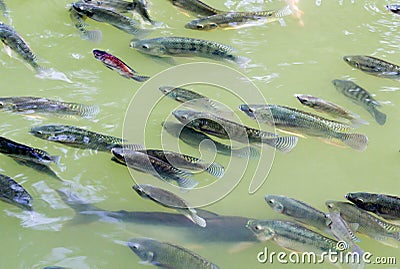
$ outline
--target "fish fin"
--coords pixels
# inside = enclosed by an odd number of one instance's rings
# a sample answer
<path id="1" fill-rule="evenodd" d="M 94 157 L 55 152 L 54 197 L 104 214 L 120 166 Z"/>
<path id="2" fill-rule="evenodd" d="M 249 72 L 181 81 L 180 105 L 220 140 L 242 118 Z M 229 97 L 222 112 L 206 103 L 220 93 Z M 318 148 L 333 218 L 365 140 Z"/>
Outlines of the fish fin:
<path id="1" fill-rule="evenodd" d="M 251 59 L 243 56 L 236 56 L 234 61 L 240 66 L 238 67 L 245 69 L 251 61 Z"/>
<path id="2" fill-rule="evenodd" d="M 202 217 L 203 218 L 210 218 L 219 217 L 220 215 L 214 212 L 213 212 L 206 210 L 197 208 L 196 210 L 197 214 L 198 215 Z"/>
<path id="3" fill-rule="evenodd" d="M 138 38 L 140 39 L 150 34 L 153 31 L 150 29 L 137 29 L 139 30 L 135 31 L 136 32 L 131 34 L 133 34 Z"/>
<path id="4" fill-rule="evenodd" d="M 185 177 L 179 177 L 179 179 L 177 181 L 178 185 L 182 188 L 187 189 L 191 189 L 195 187 L 199 184 L 199 182 L 193 179 Z"/>
<path id="5" fill-rule="evenodd" d="M 356 232 L 358 229 L 360 225 L 358 224 L 360 223 L 348 223 L 349 228 L 354 232 Z"/>
<path id="6" fill-rule="evenodd" d="M 72 82 L 64 73 L 57 71 L 52 68 L 43 67 L 41 66 L 37 66 L 36 68 L 35 66 L 36 76 L 42 79 L 59 80 L 64 81 L 69 83 L 73 83 Z"/>
<path id="7" fill-rule="evenodd" d="M 102 39 L 102 31 L 98 30 L 89 30 L 82 33 L 82 37 L 83 39 L 91 41 L 97 43 L 101 41 Z"/>
<path id="8" fill-rule="evenodd" d="M 197 215 L 196 210 L 192 209 L 189 209 L 190 213 L 187 212 L 187 210 L 178 209 L 178 211 L 184 215 L 194 223 L 198 225 L 203 228 L 206 227 L 206 221 L 201 217 Z"/>
<path id="9" fill-rule="evenodd" d="M 288 137 L 283 137 L 271 138 L 263 139 L 262 142 L 274 147 L 280 151 L 283 152 L 289 152 L 297 145 L 298 139 L 297 137 L 293 136 L 286 136 Z"/>
<path id="10" fill-rule="evenodd" d="M 10 47 L 4 44 L 4 48 L 7 55 L 12 58 L 13 56 L 12 55 L 12 51 Z"/>
<path id="11" fill-rule="evenodd" d="M 277 128 L 277 130 L 278 130 L 283 133 L 290 135 L 294 135 L 298 137 L 300 137 L 305 139 L 308 138 L 304 135 L 293 131 L 289 131 Z"/>
<path id="12" fill-rule="evenodd" d="M 366 135 L 354 133 L 340 133 L 339 137 L 338 138 L 345 144 L 356 150 L 362 151 L 366 149 L 368 142 L 368 138 Z"/>
<path id="13" fill-rule="evenodd" d="M 51 160 L 58 165 L 60 164 L 60 160 L 61 156 L 51 156 Z"/>
<path id="14" fill-rule="evenodd" d="M 129 78 L 136 80 L 134 81 L 142 82 L 146 81 L 151 77 L 147 76 L 138 75 L 134 73 L 132 74 L 131 75 L 130 73 Z"/>
<path id="15" fill-rule="evenodd" d="M 215 177 L 220 178 L 224 175 L 224 167 L 221 165 L 217 163 L 211 163 L 206 169 L 206 171 L 210 174 Z"/>
<path id="16" fill-rule="evenodd" d="M 275 12 L 275 17 L 280 18 L 286 16 L 292 15 L 293 14 L 292 7 L 291 9 L 290 5 L 288 5 L 280 9 Z"/>
<path id="17" fill-rule="evenodd" d="M 250 147 L 246 147 L 237 149 L 233 149 L 231 150 L 231 154 L 238 157 L 243 158 L 255 159 L 259 157 L 260 156 L 260 152 L 259 149 L 249 146 Z"/>
<path id="18" fill-rule="evenodd" d="M 373 111 L 373 114 L 376 121 L 379 125 L 384 125 L 386 121 L 386 116 L 387 118 L 386 114 L 379 111 L 375 108 Z"/>
<path id="19" fill-rule="evenodd" d="M 359 126 L 362 125 L 367 125 L 371 124 L 367 121 L 360 118 L 355 118 L 351 120 L 350 119 L 351 124 L 351 128 L 352 127 L 354 128 Z"/>

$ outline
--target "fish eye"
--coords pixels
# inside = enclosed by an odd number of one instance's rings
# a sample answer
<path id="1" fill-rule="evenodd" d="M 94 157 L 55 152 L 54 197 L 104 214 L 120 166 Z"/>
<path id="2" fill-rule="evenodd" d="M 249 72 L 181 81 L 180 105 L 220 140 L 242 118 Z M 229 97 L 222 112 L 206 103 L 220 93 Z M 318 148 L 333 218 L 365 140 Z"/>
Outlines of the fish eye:
<path id="1" fill-rule="evenodd" d="M 259 225 L 255 225 L 255 230 L 260 231 L 258 230 L 262 230 L 262 226 L 258 224 Z"/>
<path id="2" fill-rule="evenodd" d="M 43 132 L 39 130 L 35 131 L 35 133 L 39 135 L 43 134 Z"/>
<path id="3" fill-rule="evenodd" d="M 204 26 L 199 24 L 195 26 L 197 27 L 195 28 L 199 29 L 203 29 L 204 27 Z"/>
<path id="4" fill-rule="evenodd" d="M 327 207 L 330 209 L 334 208 L 333 207 L 333 204 L 329 203 L 328 205 L 327 203 Z"/>
<path id="5" fill-rule="evenodd" d="M 149 49 L 149 45 L 147 44 L 143 44 L 142 47 L 144 49 Z"/>
<path id="6" fill-rule="evenodd" d="M 4 103 L 2 102 L 0 102 L 0 107 L 4 107 Z"/>
<path id="7" fill-rule="evenodd" d="M 356 68 L 359 68 L 361 66 L 357 63 L 354 64 Z"/>
<path id="8" fill-rule="evenodd" d="M 274 204 L 274 200 L 272 199 L 270 199 L 266 202 L 268 202 L 268 204 Z"/>
<path id="9" fill-rule="evenodd" d="M 357 202 L 362 203 L 365 201 L 361 198 L 358 198 L 354 200 Z"/>

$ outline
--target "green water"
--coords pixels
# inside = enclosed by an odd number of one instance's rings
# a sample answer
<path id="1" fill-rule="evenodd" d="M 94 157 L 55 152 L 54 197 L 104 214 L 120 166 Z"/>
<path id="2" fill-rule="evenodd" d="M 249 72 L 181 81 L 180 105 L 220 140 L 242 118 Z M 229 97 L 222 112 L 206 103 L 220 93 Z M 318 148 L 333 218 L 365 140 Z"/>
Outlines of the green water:
<path id="1" fill-rule="evenodd" d="M 152 79 L 144 85 L 121 77 L 94 59 L 91 52 L 95 48 L 106 50 L 122 59 L 141 74 L 152 76 L 169 84 L 187 79 L 190 75 L 178 73 L 168 79 L 157 74 L 173 66 L 169 63 L 152 59 L 129 48 L 131 36 L 110 26 L 87 20 L 91 28 L 103 31 L 103 40 L 96 44 L 81 39 L 69 20 L 68 1 L 7 1 L 14 27 L 27 41 L 43 65 L 64 73 L 73 82 L 37 78 L 21 61 L 8 57 L 4 50 L 0 53 L 2 96 L 40 96 L 74 102 L 99 105 L 101 112 L 93 119 L 86 119 L 46 116 L 29 117 L 7 113 L 0 113 L 0 134 L 11 139 L 44 149 L 54 155 L 61 155 L 61 167 L 52 166 L 66 184 L 26 167 L 20 166 L 7 156 L 0 156 L 1 172 L 12 177 L 24 186 L 34 198 L 36 214 L 32 216 L 9 204 L 1 203 L 2 242 L 0 246 L 1 268 L 41 268 L 52 264 L 72 268 L 150 268 L 138 263 L 139 259 L 124 243 L 132 237 L 151 237 L 176 243 L 191 249 L 223 268 L 304 268 L 304 265 L 259 264 L 255 256 L 267 246 L 270 251 L 282 251 L 274 243 L 208 242 L 199 238 L 192 239 L 183 229 L 166 228 L 162 225 L 149 225 L 106 219 L 89 221 L 84 215 L 77 219 L 74 211 L 62 201 L 54 189 L 63 188 L 102 209 L 113 211 L 159 211 L 172 212 L 139 197 L 130 189 L 134 181 L 126 168 L 110 161 L 110 153 L 76 149 L 38 139 L 28 133 L 30 126 L 52 123 L 75 125 L 116 136 L 128 136 L 130 141 L 140 143 L 145 142 L 146 146 L 173 149 L 177 146 L 176 141 L 167 135 L 161 142 L 161 122 L 167 119 L 176 105 L 172 100 L 161 100 L 153 110 L 148 109 L 154 105 L 146 101 L 161 97 Z M 360 152 L 327 144 L 313 138 L 301 139 L 293 152 L 286 154 L 277 152 L 270 172 L 267 177 L 273 153 L 266 148 L 262 162 L 252 161 L 243 168 L 243 162 L 219 155 L 216 160 L 227 166 L 227 176 L 222 180 L 236 179 L 245 170 L 244 176 L 237 187 L 222 199 L 203 208 L 224 215 L 235 215 L 258 219 L 283 217 L 272 211 L 263 200 L 265 194 L 282 194 L 302 200 L 322 210 L 326 199 L 342 199 L 347 192 L 366 191 L 400 195 L 399 173 L 397 167 L 399 152 L 399 82 L 370 76 L 348 66 L 341 58 L 345 55 L 362 54 L 375 56 L 399 64 L 400 36 L 398 32 L 400 17 L 385 10 L 386 1 L 349 1 L 323 0 L 320 6 L 313 1 L 300 1 L 299 6 L 304 12 L 302 27 L 294 17 L 286 17 L 283 25 L 278 22 L 260 26 L 228 31 L 198 32 L 184 29 L 183 25 L 191 19 L 178 11 L 167 0 L 152 0 L 150 8 L 151 16 L 162 24 L 150 36 L 186 36 L 214 40 L 231 45 L 237 49 L 238 54 L 252 59 L 250 66 L 244 71 L 232 63 L 223 63 L 241 72 L 251 80 L 268 102 L 302 108 L 292 94 L 299 93 L 312 94 L 342 105 L 369 121 L 370 125 L 361 127 L 356 131 L 368 135 L 369 143 L 366 151 Z M 379 126 L 366 111 L 347 100 L 334 89 L 330 80 L 350 78 L 374 94 L 388 117 L 385 126 Z M 240 98 L 249 98 L 253 101 L 262 101 L 249 83 L 239 89 L 244 96 L 234 97 L 220 88 L 205 87 L 202 92 L 234 108 L 241 103 Z M 231 1 L 221 2 L 207 2 L 215 8 L 237 10 L 258 10 L 283 7 L 285 1 Z M 360 247 L 376 256 L 399 256 L 399 250 L 360 235 Z M 255 194 L 248 195 L 248 186 L 256 170 L 261 172 L 255 176 L 258 181 L 267 180 Z M 242 85 L 235 82 L 239 78 L 216 71 L 211 80 L 231 81 L 232 85 Z M 123 132 L 125 114 L 131 99 L 138 91 L 144 99 L 132 106 Z M 180 143 L 181 152 L 199 156 L 199 151 Z M 236 109 L 236 114 L 245 124 L 256 126 L 252 121 Z M 197 59 L 176 58 L 175 64 L 194 63 Z M 150 182 L 157 182 L 153 177 L 137 173 L 138 179 Z M 395 265 L 371 265 L 366 268 L 400 268 Z M 197 73 L 198 80 L 192 82 L 205 82 L 204 73 Z M 199 180 L 207 186 L 207 177 L 199 175 Z M 325 264 L 312 267 L 319 268 L 335 267 Z M 222 63 L 206 59 L 200 59 L 207 62 Z"/>

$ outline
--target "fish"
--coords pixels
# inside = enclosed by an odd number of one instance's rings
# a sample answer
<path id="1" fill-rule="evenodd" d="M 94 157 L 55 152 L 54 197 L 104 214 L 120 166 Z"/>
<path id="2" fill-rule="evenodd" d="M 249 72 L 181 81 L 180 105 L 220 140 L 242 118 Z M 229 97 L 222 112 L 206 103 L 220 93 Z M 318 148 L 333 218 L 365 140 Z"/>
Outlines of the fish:
<path id="1" fill-rule="evenodd" d="M 224 13 L 224 11 L 219 10 L 212 7 L 199 0 L 169 0 L 172 4 L 182 10 L 186 11 L 195 16 L 209 16 L 214 15 L 220 13 Z"/>
<path id="2" fill-rule="evenodd" d="M 154 24 L 153 20 L 151 19 L 149 14 L 147 8 L 146 2 L 142 0 L 134 0 L 130 2 L 126 1 L 118 0 L 83 0 L 85 3 L 97 5 L 106 8 L 110 9 L 117 12 L 125 13 L 131 11 L 137 11 L 137 12 L 143 19 L 143 20 L 148 22 Z"/>
<path id="3" fill-rule="evenodd" d="M 210 269 L 219 269 L 219 267 L 197 254 L 183 247 L 167 242 L 162 242 L 148 238 L 134 238 L 127 243 L 128 247 L 144 262 L 141 263 L 151 264 L 163 268 L 172 268 Z"/>
<path id="4" fill-rule="evenodd" d="M 141 211 L 128 211 L 124 210 L 110 211 L 99 208 L 66 189 L 55 189 L 64 203 L 74 210 L 77 216 L 72 220 L 76 223 L 85 223 L 95 221 L 99 219 L 103 221 L 115 221 L 145 225 L 147 231 L 163 229 L 164 233 L 158 235 L 160 236 L 178 230 L 181 237 L 185 239 L 185 242 L 189 241 L 194 242 L 215 243 L 228 242 L 232 243 L 245 242 L 250 243 L 258 240 L 245 226 L 249 218 L 238 216 L 220 215 L 213 212 L 197 209 L 197 214 L 206 220 L 207 227 L 203 228 L 198 225 L 193 225 L 193 222 L 186 217 L 179 213 L 160 212 L 154 211 L 149 212 Z"/>
<path id="5" fill-rule="evenodd" d="M 218 29 L 235 29 L 250 26 L 263 24 L 272 22 L 280 19 L 285 16 L 292 14 L 292 12 L 288 5 L 284 8 L 276 10 L 271 10 L 248 12 L 229 12 L 221 13 L 193 20 L 185 25 L 185 28 L 193 30 L 204 30 L 206 31 Z"/>
<path id="6" fill-rule="evenodd" d="M 75 9 L 71 7 L 69 10 L 69 15 L 72 22 L 74 26 L 79 32 L 81 36 L 82 39 L 89 40 L 95 42 L 100 42 L 102 38 L 102 32 L 99 30 L 87 30 L 87 25 L 85 22 L 84 16 L 78 13 Z"/>
<path id="7" fill-rule="evenodd" d="M 277 136 L 276 134 L 263 131 L 248 127 L 240 124 L 208 113 L 192 111 L 193 110 L 174 110 L 172 113 L 181 123 L 190 128 L 224 139 L 231 139 L 243 143 L 264 143 L 283 152 L 289 152 L 297 145 L 298 138 L 293 136 L 281 137 Z"/>
<path id="8" fill-rule="evenodd" d="M 95 58 L 96 59 L 100 61 L 108 68 L 118 73 L 122 76 L 129 79 L 132 79 L 139 82 L 143 82 L 149 79 L 151 77 L 139 75 L 135 70 L 134 70 L 121 60 L 115 56 L 104 51 L 98 50 L 96 49 L 92 51 Z"/>
<path id="9" fill-rule="evenodd" d="M 191 189 L 198 185 L 199 182 L 189 177 L 193 175 L 191 172 L 177 168 L 172 165 L 152 156 L 146 154 L 142 152 L 137 151 L 127 150 L 123 148 L 112 148 L 111 151 L 115 158 L 115 160 L 132 168 L 141 172 L 150 174 L 156 177 L 164 180 L 168 182 L 176 182 L 178 186 L 184 189 Z"/>
<path id="10" fill-rule="evenodd" d="M 382 106 L 379 102 L 375 100 L 369 92 L 353 82 L 348 80 L 340 80 L 336 79 L 332 81 L 332 82 L 336 89 L 345 96 L 349 98 L 353 102 L 368 111 L 379 125 L 384 125 L 387 117 L 384 113 L 380 112 L 377 108 Z"/>
<path id="11" fill-rule="evenodd" d="M 148 34 L 149 30 L 140 28 L 140 23 L 134 19 L 128 17 L 109 9 L 94 5 L 81 2 L 76 2 L 72 4 L 72 6 L 76 12 L 80 14 L 83 18 L 88 17 L 99 22 L 107 23 L 113 26 L 118 29 L 130 34 L 138 36 L 142 36 Z"/>
<path id="12" fill-rule="evenodd" d="M 0 38 L 3 43 L 8 51 L 8 54 L 11 55 L 11 50 L 15 52 L 19 56 L 28 64 L 38 73 L 42 73 L 45 69 L 38 64 L 37 57 L 26 42 L 19 33 L 17 33 L 15 29 L 11 26 L 0 22 Z"/>
<path id="13" fill-rule="evenodd" d="M 132 187 L 141 197 L 149 199 L 165 207 L 175 209 L 193 222 L 201 227 L 206 227 L 206 221 L 201 217 L 197 215 L 197 211 L 193 208 L 191 208 L 185 200 L 173 193 L 165 189 L 160 188 L 153 186 L 149 184 L 141 184 L 139 185 L 137 184 Z"/>
<path id="14" fill-rule="evenodd" d="M 326 223 L 328 219 L 325 213 L 315 208 L 310 205 L 296 199 L 281 195 L 266 195 L 265 200 L 270 207 L 275 211 L 282 214 L 286 215 L 302 223 L 316 228 L 328 234 L 332 234 L 331 233 Z"/>
<path id="15" fill-rule="evenodd" d="M 228 111 L 224 111 L 218 107 L 217 102 L 205 96 L 193 91 L 184 88 L 168 86 L 162 86 L 158 88 L 164 95 L 176 101 L 184 104 L 191 107 L 197 108 L 202 110 L 206 110 L 211 113 L 218 114 L 228 114 Z"/>
<path id="16" fill-rule="evenodd" d="M 309 229 L 301 225 L 294 222 L 281 220 L 250 220 L 246 225 L 246 227 L 255 234 L 261 242 L 271 240 L 281 247 L 296 252 L 307 252 L 311 251 L 319 254 L 325 252 L 339 252 L 342 250 L 338 248 L 338 241 L 332 239 Z"/>
<path id="17" fill-rule="evenodd" d="M 361 256 L 362 256 L 364 252 L 355 242 L 360 242 L 359 238 L 356 236 L 350 226 L 344 221 L 340 215 L 340 212 L 335 212 L 334 210 L 330 210 L 330 212 L 326 214 L 326 215 L 328 219 L 327 224 L 335 238 L 340 241 L 345 242 L 346 242 L 347 246 L 347 249 L 351 249 L 352 251 L 357 253 Z"/>
<path id="18" fill-rule="evenodd" d="M 360 70 L 370 75 L 376 76 L 378 77 L 391 79 L 398 80 L 400 77 L 400 66 L 396 65 L 397 64 L 390 63 L 375 57 L 362 55 L 353 55 L 351 56 L 343 56 L 343 60 L 352 67 Z"/>
<path id="19" fill-rule="evenodd" d="M 266 123 L 277 128 L 294 133 L 298 133 L 325 139 L 337 139 L 356 150 L 362 151 L 366 149 L 368 141 L 368 139 L 366 135 L 355 133 L 348 133 L 351 129 L 350 126 L 337 121 L 330 120 L 311 113 L 284 106 L 276 105 L 252 105 L 242 104 L 239 109 L 246 113 L 245 114 L 261 123 Z"/>
<path id="20" fill-rule="evenodd" d="M 10 15 L 10 11 L 4 1 L 5 0 L 0 0 L 0 10 L 2 13 L 2 15 L 8 19 L 10 25 L 12 22 L 12 20 Z"/>
<path id="21" fill-rule="evenodd" d="M 387 5 L 385 6 L 387 10 L 388 10 L 396 14 L 400 14 L 400 5 L 398 4 L 390 4 L 392 5 Z"/>
<path id="22" fill-rule="evenodd" d="M 216 162 L 207 162 L 198 158 L 188 155 L 183 154 L 176 152 L 163 150 L 151 149 L 146 149 L 142 150 L 135 150 L 141 152 L 154 157 L 163 161 L 171 165 L 179 168 L 184 169 L 199 171 L 206 171 L 211 175 L 215 177 L 220 178 L 224 175 L 224 167 Z"/>
<path id="23" fill-rule="evenodd" d="M 391 195 L 377 193 L 359 192 L 354 192 L 352 193 L 347 193 L 345 198 L 353 203 L 358 207 L 376 214 L 386 219 L 395 220 L 400 220 L 400 197 Z"/>
<path id="24" fill-rule="evenodd" d="M 233 55 L 236 51 L 235 49 L 227 45 L 213 41 L 186 37 L 159 37 L 155 38 L 138 40 L 134 38 L 130 43 L 130 47 L 137 50 L 142 53 L 159 57 L 171 56 L 178 57 L 197 57 L 210 58 L 216 60 L 225 60 L 235 62 L 241 67 L 245 67 L 250 61 L 247 57 Z"/>
<path id="25" fill-rule="evenodd" d="M 27 114 L 38 113 L 46 113 L 66 115 L 70 115 L 79 116 L 87 118 L 91 118 L 99 112 L 99 107 L 86 105 L 70 102 L 65 102 L 49 99 L 42 97 L 23 96 L 21 97 L 0 97 L 0 110 L 9 111 Z"/>
<path id="26" fill-rule="evenodd" d="M 400 226 L 389 223 L 382 219 L 376 217 L 364 210 L 358 208 L 353 204 L 346 202 L 336 201 L 326 200 L 326 205 L 330 211 L 334 211 L 339 212 L 344 221 L 348 223 L 350 227 L 357 227 L 356 233 L 357 232 L 364 234 L 376 240 L 393 247 L 398 247 L 400 239 Z"/>
<path id="27" fill-rule="evenodd" d="M 53 162 L 59 165 L 60 156 L 52 156 L 47 152 L 43 150 L 38 148 L 34 148 L 23 144 L 18 143 L 7 138 L 0 136 L 0 153 L 1 153 L 18 160 L 34 162 L 35 163 L 44 165 L 48 165 Z"/>
<path id="28" fill-rule="evenodd" d="M 65 125 L 48 124 L 48 125 L 33 126 L 29 133 L 39 138 L 50 141 L 55 142 L 61 143 L 71 147 L 87 149 L 92 149 L 102 151 L 110 151 L 114 147 L 122 147 L 122 144 L 126 141 L 121 138 L 116 137 L 103 134 L 91 131 L 81 128 L 73 126 Z"/>
<path id="29" fill-rule="evenodd" d="M 31 195 L 19 184 L 15 180 L 8 176 L 0 173 L 0 199 L 8 203 L 13 204 L 27 210 L 32 210 L 33 204 L 33 199 Z"/>
<path id="30" fill-rule="evenodd" d="M 172 135 L 177 137 L 185 143 L 189 145 L 194 147 L 199 148 L 201 143 L 205 144 L 206 141 L 210 141 L 215 147 L 210 147 L 210 149 L 215 150 L 222 155 L 231 156 L 242 158 L 257 159 L 260 155 L 260 151 L 256 148 L 251 146 L 239 148 L 233 148 L 229 145 L 224 144 L 217 141 L 213 139 L 209 136 L 201 132 L 199 132 L 193 129 L 177 123 L 171 122 L 165 122 L 161 124 L 165 130 Z"/>
<path id="31" fill-rule="evenodd" d="M 317 111 L 328 115 L 334 118 L 344 119 L 348 120 L 355 126 L 362 124 L 367 125 L 370 123 L 366 121 L 361 119 L 360 120 L 360 116 L 336 104 L 317 97 L 311 95 L 299 94 L 295 94 L 295 96 L 299 101 L 300 103 Z"/>

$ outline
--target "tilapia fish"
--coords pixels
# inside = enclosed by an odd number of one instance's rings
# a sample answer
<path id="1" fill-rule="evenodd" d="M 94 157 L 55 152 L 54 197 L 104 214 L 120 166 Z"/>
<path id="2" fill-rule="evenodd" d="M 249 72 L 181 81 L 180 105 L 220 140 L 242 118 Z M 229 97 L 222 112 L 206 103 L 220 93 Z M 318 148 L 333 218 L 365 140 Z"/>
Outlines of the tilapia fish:
<path id="1" fill-rule="evenodd" d="M 301 201 L 288 197 L 280 195 L 266 195 L 265 200 L 270 207 L 277 212 L 281 213 L 307 225 L 309 225 L 329 234 L 331 233 L 326 223 L 328 219 L 327 218 L 325 213 Z"/>
<path id="2" fill-rule="evenodd" d="M 145 39 L 140 40 L 134 39 L 130 42 L 130 47 L 135 49 L 145 54 L 161 57 L 165 56 L 188 57 L 199 57 L 210 58 L 216 60 L 228 60 L 237 63 L 239 66 L 244 67 L 250 62 L 250 59 L 240 56 L 233 55 L 237 51 L 230 46 L 213 41 L 193 38 L 181 37 L 157 37 L 159 38 Z"/>
<path id="3" fill-rule="evenodd" d="M 161 242 L 153 239 L 147 238 L 133 238 L 128 243 L 128 247 L 145 263 L 152 264 L 158 266 L 162 268 L 179 268 L 202 269 L 219 269 L 219 267 L 197 254 L 187 249 L 180 246 L 165 242 Z"/>
<path id="4" fill-rule="evenodd" d="M 44 125 L 32 127 L 30 133 L 35 136 L 45 140 L 61 143 L 73 147 L 87 149 L 92 149 L 102 151 L 108 151 L 112 149 L 110 148 L 121 146 L 124 142 L 124 140 L 120 138 L 99 133 L 73 126 L 63 125 L 54 125 L 50 124 L 48 125 Z"/>
<path id="5" fill-rule="evenodd" d="M 385 244 L 395 247 L 399 247 L 400 235 L 400 226 L 390 223 L 382 219 L 376 217 L 364 210 L 358 208 L 353 204 L 347 202 L 333 201 L 327 201 L 326 204 L 330 211 L 332 210 L 340 213 L 340 215 L 349 225 L 353 227 L 357 227 L 356 231 L 366 235 Z"/>
<path id="6" fill-rule="evenodd" d="M 309 113 L 289 107 L 277 105 L 247 105 L 243 104 L 239 108 L 253 119 L 254 119 L 261 123 L 266 123 L 277 128 L 294 133 L 298 133 L 328 139 L 337 139 L 354 149 L 362 151 L 366 149 L 368 140 L 366 135 L 348 132 L 352 129 L 349 126 L 340 122 L 334 121 Z"/>
<path id="7" fill-rule="evenodd" d="M 4 201 L 21 207 L 30 210 L 32 209 L 33 201 L 33 199 L 29 193 L 19 184 L 14 180 L 6 175 L 0 174 L 0 199 Z"/>
<path id="8" fill-rule="evenodd" d="M 370 123 L 361 119 L 360 120 L 360 116 L 336 104 L 317 97 L 311 95 L 299 94 L 295 94 L 295 96 L 299 101 L 303 105 L 311 108 L 319 112 L 324 113 L 334 118 L 339 118 L 348 120 L 354 125 L 364 124 L 367 125 Z"/>
<path id="9" fill-rule="evenodd" d="M 341 251 L 338 248 L 338 241 L 331 239 L 294 222 L 279 220 L 251 220 L 247 223 L 246 227 L 254 233 L 260 241 L 264 241 L 271 240 L 280 246 L 291 251 L 302 252 L 311 251 L 318 253 L 333 251 Z"/>
<path id="10" fill-rule="evenodd" d="M 400 79 L 400 66 L 390 63 L 375 57 L 362 55 L 354 55 L 350 56 L 344 56 L 343 58 L 346 63 L 355 68 L 367 73 L 368 74 L 373 75 L 379 77 L 393 79 L 397 80 Z"/>
<path id="11" fill-rule="evenodd" d="M 0 38 L 4 45 L 6 46 L 8 54 L 11 55 L 11 50 L 15 52 L 19 56 L 37 72 L 45 70 L 38 64 L 36 56 L 22 37 L 21 35 L 17 33 L 13 27 L 0 22 Z"/>
<path id="12" fill-rule="evenodd" d="M 371 94 L 366 90 L 361 87 L 352 81 L 335 79 L 332 82 L 336 89 L 351 100 L 351 101 L 367 110 L 374 118 L 379 125 L 384 125 L 386 121 L 386 115 L 378 110 L 378 107 L 381 107 L 381 104 L 373 98 Z"/>
<path id="13" fill-rule="evenodd" d="M 140 75 L 134 70 L 121 60 L 115 56 L 104 51 L 98 50 L 96 49 L 92 51 L 95 58 L 100 61 L 108 68 L 118 73 L 122 76 L 129 79 L 132 79 L 139 82 L 143 82 L 149 79 L 149 77 Z"/>
<path id="14" fill-rule="evenodd" d="M 198 185 L 199 182 L 189 177 L 193 175 L 191 172 L 177 168 L 157 158 L 142 152 L 137 151 L 127 150 L 123 148 L 112 148 L 111 152 L 114 156 L 115 160 L 132 168 L 141 172 L 147 173 L 164 180 L 168 182 L 175 182 L 182 188 L 189 189 L 193 188 Z"/>
<path id="15" fill-rule="evenodd" d="M 375 193 L 361 192 L 357 192 L 355 193 L 348 193 L 345 197 L 350 201 L 360 208 L 374 213 L 379 215 L 387 219 L 400 220 L 400 197 L 391 195 Z"/>
<path id="16" fill-rule="evenodd" d="M 223 139 L 231 139 L 243 143 L 264 143 L 283 152 L 289 152 L 296 146 L 298 138 L 293 136 L 281 137 L 273 133 L 257 130 L 223 118 L 207 113 L 188 110 L 175 110 L 172 114 L 182 123 L 186 126 L 205 133 L 216 136 Z"/>
<path id="17" fill-rule="evenodd" d="M 232 29 L 251 26 L 258 25 L 271 22 L 276 21 L 282 18 L 282 17 L 290 15 L 292 12 L 288 5 L 287 7 L 277 10 L 271 10 L 251 12 L 231 12 L 221 13 L 193 20 L 185 25 L 185 28 L 195 30 L 203 30 L 226 29 Z"/>
<path id="18" fill-rule="evenodd" d="M 38 113 L 46 113 L 66 115 L 75 115 L 88 118 L 92 117 L 99 112 L 99 106 L 91 106 L 75 103 L 69 102 L 65 102 L 39 97 L 23 96 L 25 97 L 0 97 L 0 110 L 25 113 L 25 114 Z"/>
<path id="19" fill-rule="evenodd" d="M 52 162 L 58 164 L 61 156 L 51 156 L 50 154 L 43 150 L 18 143 L 4 137 L 0 137 L 0 153 L 4 154 L 15 159 L 24 161 L 28 161 L 44 165 L 48 165 Z"/>
<path id="20" fill-rule="evenodd" d="M 141 197 L 150 199 L 159 204 L 165 207 L 172 208 L 176 210 L 185 216 L 193 222 L 201 227 L 206 227 L 206 221 L 202 217 L 198 216 L 196 210 L 190 207 L 186 201 L 180 197 L 173 193 L 167 190 L 147 184 L 141 184 L 139 185 L 134 185 L 133 188 Z"/>
<path id="21" fill-rule="evenodd" d="M 229 156 L 233 156 L 241 158 L 247 158 L 254 159 L 260 157 L 260 151 L 256 148 L 251 146 L 239 148 L 232 148 L 231 145 L 223 144 L 213 139 L 209 136 L 201 132 L 199 132 L 193 129 L 177 123 L 171 122 L 163 122 L 163 127 L 167 132 L 176 137 L 177 137 L 185 143 L 198 149 L 200 145 L 205 146 L 207 145 L 207 140 L 211 144 L 209 148 L 211 150 L 216 150 L 218 153 Z"/>
<path id="22" fill-rule="evenodd" d="M 137 21 L 114 11 L 100 6 L 89 4 L 82 2 L 76 2 L 71 5 L 77 13 L 84 17 L 82 18 L 88 17 L 94 20 L 101 22 L 107 23 L 127 33 L 139 36 L 147 34 L 150 30 L 142 29 L 140 27 L 140 23 Z"/>
<path id="23" fill-rule="evenodd" d="M 191 14 L 195 16 L 209 16 L 214 15 L 219 13 L 223 13 L 223 11 L 214 8 L 210 6 L 199 0 L 169 0 L 172 4 L 185 12 L 189 12 Z"/>

